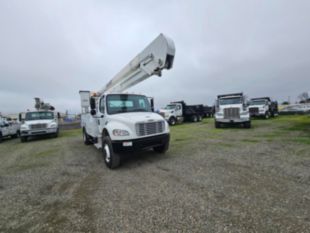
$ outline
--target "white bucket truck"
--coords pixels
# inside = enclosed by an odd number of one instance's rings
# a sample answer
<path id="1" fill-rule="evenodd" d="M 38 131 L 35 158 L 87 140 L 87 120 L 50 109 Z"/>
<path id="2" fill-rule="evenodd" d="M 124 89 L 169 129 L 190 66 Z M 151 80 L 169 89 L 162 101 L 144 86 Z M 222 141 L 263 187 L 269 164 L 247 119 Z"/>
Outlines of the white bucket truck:
<path id="1" fill-rule="evenodd" d="M 155 40 L 140 53 L 126 66 L 102 89 L 93 95 L 90 91 L 80 91 L 81 105 L 82 109 L 81 120 L 81 126 L 83 130 L 83 139 L 85 144 L 93 144 L 102 151 L 106 165 L 112 169 L 120 166 L 121 154 L 129 152 L 134 152 L 138 150 L 152 148 L 155 152 L 163 153 L 168 150 L 169 144 L 169 127 L 165 120 L 158 114 L 151 111 L 152 107 L 147 97 L 143 95 L 129 94 L 124 93 L 125 90 L 154 75 L 161 76 L 162 69 L 172 69 L 175 52 L 174 42 L 161 33 Z"/>
<path id="2" fill-rule="evenodd" d="M 20 136 L 21 142 L 25 142 L 31 137 L 49 135 L 56 137 L 58 137 L 59 128 L 58 123 L 59 113 L 54 112 L 54 107 L 47 103 L 45 103 L 38 98 L 35 98 L 36 103 L 35 104 L 36 111 L 29 111 L 25 113 L 19 113 L 19 119 L 22 123 L 20 129 Z"/>
<path id="3" fill-rule="evenodd" d="M 231 94 L 219 95 L 216 101 L 215 126 L 217 128 L 221 128 L 221 125 L 228 124 L 237 124 L 242 125 L 246 128 L 251 128 L 251 121 L 248 107 L 247 102 L 243 93 L 235 93 Z"/>

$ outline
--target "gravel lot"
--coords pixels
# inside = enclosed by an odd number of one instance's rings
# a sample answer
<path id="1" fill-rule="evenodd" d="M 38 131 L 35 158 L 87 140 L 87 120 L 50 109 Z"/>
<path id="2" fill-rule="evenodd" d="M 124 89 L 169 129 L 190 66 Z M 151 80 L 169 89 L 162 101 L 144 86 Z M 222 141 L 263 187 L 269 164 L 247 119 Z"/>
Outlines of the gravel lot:
<path id="1" fill-rule="evenodd" d="M 221 129 L 214 129 L 213 119 L 207 119 L 200 123 L 179 125 L 172 128 L 171 148 L 167 154 L 160 155 L 150 151 L 137 154 L 125 160 L 118 170 L 110 170 L 105 167 L 100 151 L 92 146 L 85 146 L 82 142 L 80 130 L 70 130 L 61 132 L 60 137 L 55 139 L 43 139 L 22 143 L 18 139 L 6 140 L 0 144 L 0 232 L 164 232 L 310 232 L 310 117 L 305 116 L 295 117 L 285 116 L 270 120 L 254 120 L 252 129 L 231 128 Z"/>

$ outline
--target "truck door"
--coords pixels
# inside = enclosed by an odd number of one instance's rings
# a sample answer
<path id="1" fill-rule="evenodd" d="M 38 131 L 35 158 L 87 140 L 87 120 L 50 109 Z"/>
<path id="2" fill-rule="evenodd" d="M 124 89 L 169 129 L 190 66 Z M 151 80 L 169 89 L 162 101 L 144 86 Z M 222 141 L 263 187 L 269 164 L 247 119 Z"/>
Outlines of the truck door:
<path id="1" fill-rule="evenodd" d="M 176 107 L 175 112 L 176 110 L 176 116 L 178 117 L 182 117 L 182 105 L 181 104 L 177 104 Z"/>
<path id="2" fill-rule="evenodd" d="M 91 105 L 90 103 L 91 109 L 91 114 L 89 114 L 89 118 L 87 121 L 86 125 L 86 129 L 87 133 L 93 137 L 98 137 L 99 130 L 99 126 L 100 122 L 99 123 L 100 114 L 98 111 L 96 98 L 92 97 L 90 99 Z M 95 111 L 93 115 L 92 112 L 92 111 Z"/>
<path id="3" fill-rule="evenodd" d="M 8 122 L 4 121 L 3 120 L 0 124 L 2 135 L 3 136 L 8 136 L 10 132 L 9 131 L 9 126 Z"/>
<path id="4" fill-rule="evenodd" d="M 99 112 L 100 116 L 99 120 L 100 124 L 98 128 L 99 132 L 98 133 L 102 132 L 103 129 L 105 125 L 107 120 L 106 116 L 106 112 L 105 109 L 106 111 L 105 100 L 105 96 L 104 96 L 100 99 L 99 108 Z"/>

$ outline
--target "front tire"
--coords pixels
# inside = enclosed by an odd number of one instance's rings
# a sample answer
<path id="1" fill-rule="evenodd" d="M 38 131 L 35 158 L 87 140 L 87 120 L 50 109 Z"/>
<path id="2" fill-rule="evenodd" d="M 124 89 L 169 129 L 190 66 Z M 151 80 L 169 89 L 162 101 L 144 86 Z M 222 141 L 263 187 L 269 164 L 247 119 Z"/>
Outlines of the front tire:
<path id="1" fill-rule="evenodd" d="M 265 114 L 264 118 L 267 119 L 271 118 L 270 117 L 270 112 L 268 110 Z"/>
<path id="2" fill-rule="evenodd" d="M 111 140 L 109 136 L 105 136 L 102 140 L 102 151 L 105 163 L 108 168 L 113 169 L 114 169 L 120 166 L 121 159 L 119 154 L 115 153 L 113 150 L 113 148 Z"/>
<path id="3" fill-rule="evenodd" d="M 164 152 L 168 151 L 169 147 L 169 140 L 160 146 L 154 147 L 153 150 L 158 153 L 166 153 Z"/>
<path id="4" fill-rule="evenodd" d="M 83 129 L 83 141 L 85 145 L 89 145 L 92 144 L 90 138 L 90 137 L 87 133 L 84 127 Z"/>
<path id="5" fill-rule="evenodd" d="M 220 128 L 220 126 L 221 126 L 219 122 L 215 121 L 215 128 Z"/>
<path id="6" fill-rule="evenodd" d="M 247 129 L 251 128 L 251 122 L 250 121 L 245 123 L 244 124 L 244 128 L 248 128 Z"/>
<path id="7" fill-rule="evenodd" d="M 169 125 L 173 126 L 176 125 L 176 119 L 173 117 L 171 117 L 168 122 L 169 124 Z"/>

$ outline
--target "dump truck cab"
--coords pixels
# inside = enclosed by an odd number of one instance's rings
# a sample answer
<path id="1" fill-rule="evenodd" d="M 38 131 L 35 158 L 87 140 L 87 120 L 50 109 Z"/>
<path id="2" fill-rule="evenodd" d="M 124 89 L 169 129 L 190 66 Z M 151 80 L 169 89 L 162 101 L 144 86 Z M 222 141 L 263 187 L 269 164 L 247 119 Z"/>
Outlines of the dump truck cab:
<path id="1" fill-rule="evenodd" d="M 215 125 L 216 128 L 218 128 L 225 124 L 240 124 L 244 126 L 246 128 L 250 128 L 251 126 L 251 121 L 247 104 L 246 100 L 243 94 L 244 93 L 236 93 L 232 94 L 218 95 L 216 102 Z"/>
<path id="2" fill-rule="evenodd" d="M 249 108 L 250 116 L 253 117 L 265 117 L 263 118 L 268 119 L 277 115 L 278 115 L 278 105 L 276 101 L 272 101 L 270 97 L 261 97 L 259 98 L 252 98 L 249 103 Z"/>

